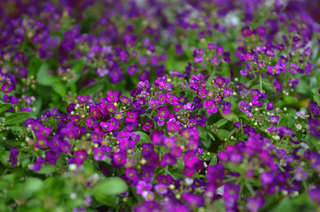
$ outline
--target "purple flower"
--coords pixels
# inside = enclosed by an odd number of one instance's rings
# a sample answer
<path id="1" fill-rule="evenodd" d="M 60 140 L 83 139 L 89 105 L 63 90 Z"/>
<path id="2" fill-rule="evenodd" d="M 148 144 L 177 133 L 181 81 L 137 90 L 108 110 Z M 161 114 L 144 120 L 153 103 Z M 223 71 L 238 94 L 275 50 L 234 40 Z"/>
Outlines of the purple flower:
<path id="1" fill-rule="evenodd" d="M 138 72 L 139 68 L 140 67 L 136 64 L 132 65 L 129 65 L 128 68 L 128 73 L 129 75 L 133 75 Z"/>
<path id="2" fill-rule="evenodd" d="M 297 167 L 295 171 L 295 175 L 294 176 L 297 181 L 301 181 L 306 179 L 308 176 L 307 172 L 303 171 L 304 170 L 300 167 Z"/>
<path id="3" fill-rule="evenodd" d="M 271 115 L 270 118 L 270 123 L 273 124 L 278 124 L 279 120 L 279 116 L 277 116 Z"/>
<path id="4" fill-rule="evenodd" d="M 203 102 L 205 108 L 207 108 L 207 111 L 208 115 L 213 114 L 211 113 L 215 113 L 219 110 L 218 109 L 216 105 L 215 107 L 214 100 L 210 99 L 212 100 L 205 100 L 204 103 Z"/>
<path id="5" fill-rule="evenodd" d="M 172 165 L 176 163 L 177 161 L 177 160 L 174 156 L 169 153 L 165 153 L 167 154 L 163 154 L 165 155 L 163 156 L 161 161 L 160 164 L 162 167 L 166 167 L 168 165 Z"/>
<path id="6" fill-rule="evenodd" d="M 318 205 L 320 205 L 320 186 L 310 186 L 308 189 L 308 191 L 309 199 L 314 203 Z"/>
<path id="7" fill-rule="evenodd" d="M 117 91 L 108 91 L 107 95 L 108 94 L 107 100 L 110 102 L 116 102 L 120 99 L 118 98 L 119 92 Z"/>
<path id="8" fill-rule="evenodd" d="M 46 154 L 46 160 L 47 160 L 49 164 L 54 165 L 56 164 L 57 159 L 59 159 L 60 155 L 59 153 L 51 151 L 48 151 Z"/>
<path id="9" fill-rule="evenodd" d="M 267 103 L 266 108 L 266 109 L 271 111 L 272 109 L 273 111 L 273 104 L 274 103 L 271 102 Z"/>
<path id="10" fill-rule="evenodd" d="M 84 150 L 78 150 L 75 154 L 74 162 L 78 164 L 82 164 L 85 160 L 87 160 L 88 157 L 87 152 L 87 151 L 83 149 Z"/>
<path id="11" fill-rule="evenodd" d="M 154 198 L 154 193 L 150 191 L 144 191 L 143 190 L 142 195 L 146 202 L 147 201 L 148 203 L 148 201 L 152 201 Z"/>
<path id="12" fill-rule="evenodd" d="M 9 82 L 4 82 L 1 87 L 1 90 L 5 93 L 10 93 L 11 91 L 12 89 L 13 91 L 13 86 L 8 83 Z"/>
<path id="13" fill-rule="evenodd" d="M 310 116 L 308 115 L 307 115 L 305 110 L 302 110 L 300 113 L 298 110 L 297 115 L 297 116 L 301 118 L 302 119 L 306 119 Z"/>
<path id="14" fill-rule="evenodd" d="M 98 67 L 97 72 L 100 77 L 104 77 L 109 74 L 109 70 L 107 68 L 103 67 L 100 68 L 99 69 Z"/>
<path id="15" fill-rule="evenodd" d="M 7 162 L 11 163 L 12 167 L 15 167 L 17 164 L 18 160 L 17 156 L 19 155 L 19 149 L 17 147 L 13 146 L 10 150 L 9 159 Z"/>
<path id="16" fill-rule="evenodd" d="M 101 146 L 101 147 L 94 148 L 92 149 L 94 154 L 94 159 L 97 161 L 104 161 L 106 158 L 106 154 L 105 154 L 107 149 L 106 148 L 105 146 Z"/>
<path id="17" fill-rule="evenodd" d="M 84 96 L 84 97 L 80 95 L 79 97 L 78 95 L 78 100 L 83 103 L 88 103 L 90 99 L 90 95 L 88 95 Z"/>
<path id="18" fill-rule="evenodd" d="M 242 101 L 239 103 L 239 107 L 240 111 L 245 112 L 243 113 L 248 113 L 249 111 L 250 105 L 249 104 Z"/>
<path id="19" fill-rule="evenodd" d="M 186 203 L 192 207 L 196 207 L 198 208 L 203 206 L 204 204 L 204 200 L 202 196 L 200 195 L 198 195 L 190 193 L 183 193 L 181 196 L 185 203 Z"/>
<path id="20" fill-rule="evenodd" d="M 254 212 L 258 211 L 264 207 L 265 203 L 265 201 L 266 201 L 264 196 L 260 194 L 257 194 L 253 197 L 249 198 L 246 204 L 247 209 L 250 211 Z"/>
<path id="21" fill-rule="evenodd" d="M 125 174 L 127 178 L 133 181 L 135 181 L 139 180 L 139 174 L 137 170 L 133 168 L 128 168 L 127 170 L 126 168 Z"/>
<path id="22" fill-rule="evenodd" d="M 202 88 L 199 92 L 198 90 L 198 94 L 203 98 L 206 98 L 208 93 L 208 90 L 204 88 Z"/>
<path id="23" fill-rule="evenodd" d="M 155 99 L 151 99 L 149 102 L 149 106 L 154 109 L 158 109 L 160 104 L 159 100 Z"/>
<path id="24" fill-rule="evenodd" d="M 34 164 L 33 165 L 33 170 L 36 172 L 40 171 L 41 167 L 42 164 L 46 162 L 46 160 L 41 157 L 39 157 L 36 159 L 36 163 Z"/>
<path id="25" fill-rule="evenodd" d="M 245 37 L 247 37 L 251 35 L 252 33 L 249 26 L 246 26 L 241 29 L 241 34 Z"/>
<path id="26" fill-rule="evenodd" d="M 148 118 L 145 122 L 142 123 L 142 128 L 144 131 L 148 131 L 152 129 L 154 127 L 153 122 L 152 120 Z"/>
<path id="27" fill-rule="evenodd" d="M 262 186 L 269 185 L 273 183 L 274 181 L 274 176 L 272 172 L 264 172 L 260 175 L 261 185 Z"/>
<path id="28" fill-rule="evenodd" d="M 145 191 L 151 191 L 153 186 L 152 183 L 150 183 L 140 180 L 137 185 L 137 194 L 143 195 L 142 194 L 142 192 Z"/>
<path id="29" fill-rule="evenodd" d="M 86 120 L 86 123 L 85 123 L 87 127 L 97 127 L 98 125 L 98 124 L 95 118 L 88 117 Z"/>
<path id="30" fill-rule="evenodd" d="M 163 184 L 157 184 L 155 187 L 156 192 L 159 194 L 166 194 L 168 192 L 167 185 Z"/>
<path id="31" fill-rule="evenodd" d="M 131 122 L 135 122 L 137 120 L 138 114 L 137 112 L 133 111 L 128 111 L 126 118 L 126 121 Z"/>

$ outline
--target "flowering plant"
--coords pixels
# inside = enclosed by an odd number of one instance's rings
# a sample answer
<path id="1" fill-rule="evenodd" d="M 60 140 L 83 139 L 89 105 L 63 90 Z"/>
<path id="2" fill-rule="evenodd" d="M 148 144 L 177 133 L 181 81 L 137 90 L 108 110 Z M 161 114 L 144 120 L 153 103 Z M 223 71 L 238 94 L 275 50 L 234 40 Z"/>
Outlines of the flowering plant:
<path id="1" fill-rule="evenodd" d="M 8 1 L 3 4 L 0 43 L 1 64 L 0 79 L 1 94 L 0 118 L 0 211 L 137 211 L 185 211 L 316 211 L 320 209 L 320 80 L 319 73 L 320 43 L 320 26 L 304 8 L 303 2 L 299 7 L 290 3 L 284 5 L 277 0 L 271 5 L 264 1 L 231 0 L 162 2 L 158 1 L 68 1 L 32 2 L 26 1 Z"/>

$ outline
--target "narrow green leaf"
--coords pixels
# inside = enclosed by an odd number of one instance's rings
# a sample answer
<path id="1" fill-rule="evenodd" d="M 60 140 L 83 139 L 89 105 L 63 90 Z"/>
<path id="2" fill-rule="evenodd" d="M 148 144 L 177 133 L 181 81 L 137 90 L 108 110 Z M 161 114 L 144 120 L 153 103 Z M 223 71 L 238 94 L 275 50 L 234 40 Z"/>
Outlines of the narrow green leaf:
<path id="1" fill-rule="evenodd" d="M 65 97 L 67 93 L 65 86 L 59 81 L 61 80 L 56 80 L 56 81 L 52 86 L 53 90 L 57 93 L 62 97 Z"/>
<path id="2" fill-rule="evenodd" d="M 219 108 L 219 112 L 222 117 L 230 121 L 237 122 L 235 121 L 239 121 L 239 117 L 233 112 L 228 112 L 230 113 L 226 114 L 220 109 Z"/>
<path id="3" fill-rule="evenodd" d="M 297 98 L 296 98 L 292 96 L 285 96 L 283 97 L 286 104 L 290 105 L 298 102 Z"/>
<path id="4" fill-rule="evenodd" d="M 83 70 L 86 64 L 86 57 L 82 57 L 84 58 L 79 59 L 72 68 L 72 71 L 73 69 L 76 73 L 77 74 L 81 73 Z"/>
<path id="5" fill-rule="evenodd" d="M 275 91 L 275 89 L 273 85 L 267 80 L 266 79 L 262 79 L 262 84 L 264 89 L 271 91 Z"/>
<path id="6" fill-rule="evenodd" d="M 41 170 L 35 173 L 41 174 L 45 174 L 54 173 L 56 171 L 56 167 L 54 165 L 46 164 L 45 165 L 45 166 L 40 169 Z"/>
<path id="7" fill-rule="evenodd" d="M 209 164 L 209 165 L 213 165 L 217 163 L 217 156 L 215 156 L 217 155 L 213 156 Z"/>
<path id="8" fill-rule="evenodd" d="M 113 178 L 108 178 L 101 181 L 91 188 L 89 191 L 90 194 L 94 195 L 94 196 L 100 203 L 104 204 L 104 202 L 100 202 L 99 200 L 104 199 L 109 196 L 113 196 L 124 192 L 127 190 L 127 186 L 125 182 L 121 179 L 120 178 L 112 177 Z"/>
<path id="9" fill-rule="evenodd" d="M 11 146 L 19 146 L 20 145 L 22 141 L 20 140 L 7 140 L 6 143 Z"/>
<path id="10" fill-rule="evenodd" d="M 26 120 L 30 117 L 30 113 L 28 112 L 18 112 L 20 113 L 16 113 L 6 118 L 5 122 L 3 123 L 6 125 L 11 125 L 20 123 Z"/>
<path id="11" fill-rule="evenodd" d="M 222 62 L 222 66 L 221 69 L 223 78 L 224 77 L 230 78 L 230 71 L 229 64 L 225 62 Z"/>
<path id="12" fill-rule="evenodd" d="M 215 76 L 215 72 L 211 73 L 211 74 L 206 83 L 207 88 L 208 87 L 211 87 L 211 83 Z"/>
<path id="13" fill-rule="evenodd" d="M 230 132 L 224 129 L 219 129 L 217 133 L 216 131 L 216 134 L 224 138 L 227 138 L 228 137 Z"/>
<path id="14" fill-rule="evenodd" d="M 104 86 L 104 82 L 102 81 L 100 81 L 91 85 L 89 85 L 83 88 L 79 91 L 79 95 L 92 95 L 97 93 L 102 90 Z"/>
<path id="15" fill-rule="evenodd" d="M 22 200 L 26 199 L 30 197 L 37 192 L 43 188 L 43 181 L 37 178 L 31 178 L 33 177 L 29 178 L 24 182 L 14 185 L 10 190 L 9 188 L 8 195 L 9 197 L 16 200 Z"/>
<path id="16" fill-rule="evenodd" d="M 150 137 L 145 133 L 140 131 L 138 131 L 134 133 L 141 135 L 140 136 L 140 138 L 138 142 L 142 144 L 143 143 L 150 143 L 151 141 Z"/>
<path id="17" fill-rule="evenodd" d="M 33 57 L 29 60 L 28 67 L 28 75 L 29 77 L 33 76 L 37 76 L 36 75 L 39 69 L 43 62 L 42 59 L 41 59 L 37 57 Z"/>
<path id="18" fill-rule="evenodd" d="M 9 103 L 4 103 L 0 105 L 0 113 L 1 113 L 7 110 L 11 107 L 11 104 Z"/>
<path id="19" fill-rule="evenodd" d="M 227 119 L 220 119 L 219 121 L 214 124 L 218 127 L 220 127 L 226 124 L 228 121 Z"/>

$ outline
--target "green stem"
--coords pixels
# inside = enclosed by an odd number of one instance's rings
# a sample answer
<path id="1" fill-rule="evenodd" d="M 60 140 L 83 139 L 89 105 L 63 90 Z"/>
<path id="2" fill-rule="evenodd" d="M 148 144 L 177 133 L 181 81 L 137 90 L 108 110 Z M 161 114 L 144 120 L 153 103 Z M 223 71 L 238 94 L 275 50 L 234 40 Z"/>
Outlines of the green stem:
<path id="1" fill-rule="evenodd" d="M 0 178 L 6 174 L 9 170 L 10 169 L 5 169 L 3 173 L 1 174 Z"/>

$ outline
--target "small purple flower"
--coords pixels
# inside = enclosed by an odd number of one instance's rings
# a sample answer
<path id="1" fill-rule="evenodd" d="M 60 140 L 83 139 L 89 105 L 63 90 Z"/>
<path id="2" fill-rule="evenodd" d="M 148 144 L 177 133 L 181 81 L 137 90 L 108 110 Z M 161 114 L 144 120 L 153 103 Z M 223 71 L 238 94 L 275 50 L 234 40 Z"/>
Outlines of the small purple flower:
<path id="1" fill-rule="evenodd" d="M 105 154 L 107 149 L 106 148 L 105 146 L 101 146 L 101 147 L 94 148 L 92 149 L 94 154 L 94 159 L 97 161 L 104 161 L 106 158 L 106 154 Z"/>
<path id="2" fill-rule="evenodd" d="M 166 167 L 168 165 L 172 165 L 176 163 L 177 161 L 177 160 L 174 156 L 169 153 L 165 153 L 167 154 L 163 154 L 165 155 L 163 156 L 161 161 L 160 164 L 162 167 Z"/>
<path id="3" fill-rule="evenodd" d="M 13 91 L 13 86 L 8 83 L 9 82 L 4 82 L 2 86 L 1 85 L 1 90 L 5 93 L 10 93 L 11 91 L 12 89 Z"/>
<path id="4" fill-rule="evenodd" d="M 210 99 L 212 100 L 205 100 L 204 103 L 203 102 L 205 108 L 207 108 L 207 111 L 208 115 L 213 114 L 211 113 L 216 113 L 218 110 L 217 106 L 214 104 L 214 100 Z"/>
<path id="5" fill-rule="evenodd" d="M 78 164 L 82 164 L 85 160 L 87 160 L 88 157 L 87 152 L 87 151 L 83 149 L 84 150 L 78 150 L 75 154 L 74 162 Z"/>
<path id="6" fill-rule="evenodd" d="M 306 119 L 310 116 L 308 115 L 307 115 L 305 110 L 301 110 L 301 112 L 298 111 L 297 114 L 297 116 L 301 118 L 302 119 Z"/>
<path id="7" fill-rule="evenodd" d="M 126 118 L 126 121 L 131 122 L 135 122 L 137 120 L 138 114 L 137 112 L 133 111 L 128 111 Z"/>
<path id="8" fill-rule="evenodd" d="M 98 125 L 98 124 L 95 118 L 88 117 L 86 120 L 86 123 L 85 123 L 87 127 L 97 127 Z"/>
<path id="9" fill-rule="evenodd" d="M 300 167 L 297 167 L 295 171 L 295 175 L 294 176 L 297 181 L 301 181 L 306 179 L 308 176 L 307 172 L 303 171 L 304 170 Z"/>
<path id="10" fill-rule="evenodd" d="M 267 103 L 266 108 L 266 109 L 271 111 L 272 109 L 273 111 L 273 104 L 274 103 L 271 102 Z"/>
<path id="11" fill-rule="evenodd" d="M 151 191 L 153 186 L 152 183 L 150 183 L 140 180 L 137 185 L 137 194 L 143 195 L 142 194 L 142 192 L 147 191 Z"/>
<path id="12" fill-rule="evenodd" d="M 18 160 L 17 156 L 19 155 L 19 149 L 17 147 L 13 146 L 10 150 L 9 159 L 7 162 L 11 163 L 12 167 L 15 167 L 17 164 Z"/>
<path id="13" fill-rule="evenodd" d="M 266 201 L 264 196 L 260 194 L 257 194 L 253 197 L 249 198 L 246 204 L 247 209 L 250 211 L 254 212 L 258 211 L 264 207 L 265 203 L 265 201 Z"/>
<path id="14" fill-rule="evenodd" d="M 98 67 L 97 72 L 100 77 L 104 77 L 108 75 L 109 74 L 109 70 L 107 68 L 103 67 L 100 68 L 99 69 Z"/>
<path id="15" fill-rule="evenodd" d="M 116 102 L 120 99 L 118 98 L 119 92 L 117 91 L 108 91 L 107 95 L 108 94 L 107 100 L 110 102 Z"/>
<path id="16" fill-rule="evenodd" d="M 78 95 L 78 100 L 83 103 L 88 103 L 90 99 L 90 95 L 88 95 L 84 96 L 84 97 L 80 95 L 79 97 Z"/>
<path id="17" fill-rule="evenodd" d="M 271 115 L 270 118 L 270 123 L 273 124 L 278 124 L 279 120 L 279 116 L 277 116 Z"/>
<path id="18" fill-rule="evenodd" d="M 242 101 L 239 103 L 239 107 L 240 111 L 245 112 L 243 113 L 248 113 L 249 111 L 250 105 L 249 104 Z"/>
<path id="19" fill-rule="evenodd" d="M 59 159 L 60 155 L 59 153 L 51 151 L 48 151 L 46 154 L 46 160 L 47 160 L 49 164 L 54 165 L 56 164 L 57 159 Z"/>
<path id="20" fill-rule="evenodd" d="M 157 184 L 155 187 L 156 192 L 159 194 L 166 194 L 168 192 L 167 185 L 163 184 Z"/>
<path id="21" fill-rule="evenodd" d="M 150 191 L 144 191 L 143 190 L 142 195 L 146 202 L 147 201 L 148 203 L 148 201 L 152 201 L 154 198 L 154 193 Z"/>

